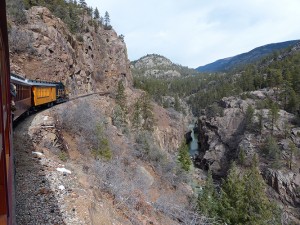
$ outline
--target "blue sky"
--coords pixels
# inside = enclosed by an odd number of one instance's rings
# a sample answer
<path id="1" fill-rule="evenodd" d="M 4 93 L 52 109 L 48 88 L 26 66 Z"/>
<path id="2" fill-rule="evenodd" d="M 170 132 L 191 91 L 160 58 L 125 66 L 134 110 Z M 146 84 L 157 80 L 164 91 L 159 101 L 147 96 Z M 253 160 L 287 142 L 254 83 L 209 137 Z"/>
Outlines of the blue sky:
<path id="1" fill-rule="evenodd" d="M 89 6 L 98 8 L 102 17 L 107 10 L 110 14 L 111 24 L 118 34 L 124 34 L 127 47 L 129 59 L 134 61 L 147 54 L 157 53 L 162 55 L 179 64 L 193 68 L 212 62 L 219 59 L 236 55 L 250 50 L 256 47 L 266 44 L 291 40 L 300 39 L 300 0 L 138 0 L 86 0 Z"/>

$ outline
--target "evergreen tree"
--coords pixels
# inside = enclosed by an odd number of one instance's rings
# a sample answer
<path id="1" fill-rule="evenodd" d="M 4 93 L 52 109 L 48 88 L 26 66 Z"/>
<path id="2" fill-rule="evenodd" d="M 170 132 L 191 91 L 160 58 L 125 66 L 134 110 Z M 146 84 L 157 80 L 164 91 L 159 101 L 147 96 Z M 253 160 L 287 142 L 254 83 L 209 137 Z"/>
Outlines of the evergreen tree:
<path id="1" fill-rule="evenodd" d="M 271 202 L 270 202 L 265 193 L 265 183 L 259 172 L 257 155 L 255 155 L 252 161 L 253 161 L 251 168 L 246 170 L 243 176 L 238 172 L 237 167 L 233 164 L 226 179 L 221 188 L 221 197 L 218 211 L 218 215 L 223 222 L 234 225 L 237 224 L 262 225 L 267 224 L 280 224 L 280 213 L 277 207 Z"/>
<path id="2" fill-rule="evenodd" d="M 246 154 L 244 149 L 242 148 L 240 148 L 238 154 L 238 160 L 240 165 L 245 165 L 246 158 Z"/>
<path id="3" fill-rule="evenodd" d="M 79 3 L 82 8 L 86 8 L 87 6 L 87 4 L 85 0 L 79 0 Z"/>
<path id="4" fill-rule="evenodd" d="M 245 189 L 244 191 L 245 186 L 244 179 L 243 181 L 234 162 L 229 171 L 226 181 L 222 181 L 224 182 L 221 189 L 221 194 L 220 203 L 219 214 L 224 222 L 228 224 L 241 224 L 245 219 L 245 207 L 244 203 L 245 199 Z"/>
<path id="5" fill-rule="evenodd" d="M 99 20 L 100 16 L 100 14 L 98 8 L 96 7 L 94 11 L 94 19 Z"/>
<path id="6" fill-rule="evenodd" d="M 93 8 L 91 7 L 87 7 L 87 13 L 91 18 L 93 15 Z"/>
<path id="7" fill-rule="evenodd" d="M 274 127 L 276 124 L 279 117 L 279 108 L 277 104 L 277 103 L 272 102 L 270 107 L 269 114 L 270 119 L 271 118 L 272 129 L 272 133 L 273 135 Z"/>
<path id="8" fill-rule="evenodd" d="M 175 98 L 174 109 L 179 112 L 182 111 L 180 109 L 180 105 L 178 95 L 176 95 Z"/>
<path id="9" fill-rule="evenodd" d="M 104 28 L 108 30 L 112 29 L 111 25 L 110 24 L 110 17 L 108 12 L 106 10 L 104 17 Z"/>
<path id="10" fill-rule="evenodd" d="M 288 98 L 287 107 L 286 107 L 288 111 L 292 113 L 296 113 L 299 109 L 300 102 L 299 101 L 299 97 L 294 90 L 290 90 Z"/>
<path id="11" fill-rule="evenodd" d="M 178 161 L 180 162 L 182 169 L 186 170 L 184 171 L 189 171 L 190 169 L 190 165 L 191 167 L 192 163 L 189 152 L 189 148 L 187 144 L 183 141 L 180 146 L 179 148 Z"/>
<path id="12" fill-rule="evenodd" d="M 289 81 L 285 80 L 284 81 L 282 86 L 281 99 L 283 101 L 284 105 L 284 109 L 285 109 L 289 108 L 287 107 L 288 101 L 290 95 L 293 90 L 292 91 L 291 83 Z"/>
<path id="13" fill-rule="evenodd" d="M 140 128 L 141 124 L 141 103 L 139 98 L 136 103 L 134 105 L 133 119 L 132 126 L 133 124 L 133 128 L 138 129 Z"/>
<path id="14" fill-rule="evenodd" d="M 261 108 L 260 111 L 258 114 L 258 118 L 259 122 L 258 120 L 258 125 L 259 133 L 262 134 L 263 126 L 263 111 Z"/>
<path id="15" fill-rule="evenodd" d="M 150 96 L 146 93 L 144 93 L 141 98 L 141 107 L 142 117 L 144 121 L 143 124 L 143 128 L 144 130 L 153 131 L 155 122 L 154 117 L 153 110 L 153 106 L 151 102 Z"/>
<path id="16" fill-rule="evenodd" d="M 245 121 L 246 125 L 246 129 L 250 131 L 254 128 L 253 120 L 254 114 L 254 110 L 252 106 L 250 105 L 248 105 L 246 112 Z"/>
<path id="17" fill-rule="evenodd" d="M 116 106 L 114 109 L 113 116 L 113 120 L 114 124 L 118 127 L 124 127 L 126 123 L 126 118 L 128 113 L 127 106 L 127 101 L 125 93 L 125 88 L 123 85 L 123 83 L 121 79 L 118 83 L 118 85 L 116 97 Z"/>
<path id="18" fill-rule="evenodd" d="M 244 221 L 241 221 L 241 224 L 261 225 L 268 224 L 281 224 L 280 217 L 280 213 L 278 208 L 274 204 L 270 202 L 265 193 L 266 186 L 258 168 L 254 163 L 250 169 L 246 173 L 244 177 L 243 181 L 245 185 L 244 192 L 244 199 L 243 203 L 244 213 Z"/>
<path id="19" fill-rule="evenodd" d="M 271 135 L 267 137 L 266 140 L 264 148 L 264 151 L 266 155 L 269 159 L 273 161 L 272 166 L 275 167 L 279 167 L 280 151 L 279 147 L 276 140 L 273 136 L 272 137 Z"/>
<path id="20" fill-rule="evenodd" d="M 198 204 L 198 208 L 201 214 L 203 214 L 209 217 L 217 217 L 218 213 L 218 205 L 219 207 L 218 200 L 219 200 L 213 182 L 211 169 L 210 171 L 209 169 L 207 179 L 205 184 L 198 196 L 197 202 Z"/>
<path id="21" fill-rule="evenodd" d="M 288 162 L 288 166 L 291 171 L 292 169 L 293 157 L 295 156 L 297 152 L 297 148 L 295 144 L 293 143 L 295 142 L 290 141 L 289 144 L 289 157 L 287 158 Z"/>
<path id="22" fill-rule="evenodd" d="M 116 98 L 116 102 L 121 108 L 126 114 L 127 112 L 127 101 L 125 93 L 125 88 L 121 79 L 118 83 L 117 93 Z"/>
<path id="23" fill-rule="evenodd" d="M 117 126 L 115 127 L 121 128 L 125 127 L 126 123 L 126 115 L 125 113 L 119 105 L 118 104 L 114 107 L 113 112 L 112 119 L 113 125 Z"/>

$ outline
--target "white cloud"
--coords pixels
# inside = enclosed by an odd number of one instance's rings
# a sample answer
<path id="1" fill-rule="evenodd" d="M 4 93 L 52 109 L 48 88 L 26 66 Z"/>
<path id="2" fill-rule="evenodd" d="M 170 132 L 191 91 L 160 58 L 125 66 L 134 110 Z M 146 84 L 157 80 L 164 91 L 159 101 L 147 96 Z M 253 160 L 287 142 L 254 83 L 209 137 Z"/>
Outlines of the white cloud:
<path id="1" fill-rule="evenodd" d="M 109 12 L 112 25 L 119 34 L 124 34 L 130 60 L 135 60 L 149 53 L 157 53 L 166 56 L 176 63 L 191 67 L 196 67 L 216 60 L 222 58 L 227 57 L 248 51 L 254 48 L 265 44 L 296 39 L 300 39 L 300 30 L 298 24 L 300 20 L 300 14 L 298 11 L 300 4 L 300 0 L 288 0 L 284 1 L 280 0 L 209 0 L 187 0 L 183 1 L 167 0 L 129 0 L 125 1 L 117 0 L 87 0 L 88 5 L 98 8 L 103 16 L 105 11 Z"/>

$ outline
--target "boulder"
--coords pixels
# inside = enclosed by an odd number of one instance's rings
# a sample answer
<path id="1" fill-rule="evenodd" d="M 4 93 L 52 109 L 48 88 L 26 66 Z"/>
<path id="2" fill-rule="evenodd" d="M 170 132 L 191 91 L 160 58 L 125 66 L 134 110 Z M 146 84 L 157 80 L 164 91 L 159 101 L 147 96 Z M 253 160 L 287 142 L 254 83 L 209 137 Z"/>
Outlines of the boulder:
<path id="1" fill-rule="evenodd" d="M 154 179 L 152 175 L 150 174 L 146 168 L 142 166 L 138 166 L 136 169 L 136 173 L 137 175 L 136 177 L 140 179 L 136 181 L 146 188 L 150 188 L 153 183 L 154 183 Z"/>

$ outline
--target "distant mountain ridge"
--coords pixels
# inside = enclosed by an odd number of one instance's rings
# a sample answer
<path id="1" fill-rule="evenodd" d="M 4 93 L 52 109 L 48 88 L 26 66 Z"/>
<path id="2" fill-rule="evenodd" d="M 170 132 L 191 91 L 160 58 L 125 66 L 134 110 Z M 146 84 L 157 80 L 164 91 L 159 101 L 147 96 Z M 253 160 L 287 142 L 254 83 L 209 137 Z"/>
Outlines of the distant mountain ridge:
<path id="1" fill-rule="evenodd" d="M 291 40 L 293 41 L 288 41 L 284 42 L 276 43 L 269 44 L 255 48 L 252 50 L 248 52 L 240 54 L 235 56 L 217 60 L 217 61 L 208 64 L 203 66 L 199 66 L 199 67 L 195 69 L 200 72 L 222 72 L 250 63 L 252 63 L 276 51 L 285 49 L 286 48 L 291 47 L 295 45 L 300 42 L 300 40 Z"/>

